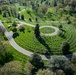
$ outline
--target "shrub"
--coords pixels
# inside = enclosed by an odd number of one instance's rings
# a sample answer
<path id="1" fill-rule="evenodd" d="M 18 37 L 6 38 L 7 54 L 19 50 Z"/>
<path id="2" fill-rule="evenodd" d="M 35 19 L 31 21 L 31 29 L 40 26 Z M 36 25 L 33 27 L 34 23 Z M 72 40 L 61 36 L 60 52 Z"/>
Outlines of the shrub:
<path id="1" fill-rule="evenodd" d="M 17 61 L 10 61 L 12 62 L 7 63 L 3 66 L 0 68 L 0 75 L 19 75 L 23 73 L 21 63 Z"/>
<path id="2" fill-rule="evenodd" d="M 69 54 L 70 46 L 71 45 L 67 42 L 63 42 L 61 46 L 61 51 L 62 49 L 63 54 Z"/>
<path id="3" fill-rule="evenodd" d="M 59 25 L 59 29 L 61 30 L 62 29 L 62 25 Z"/>
<path id="4" fill-rule="evenodd" d="M 20 35 L 16 32 L 14 32 L 13 37 L 14 38 L 18 37 Z"/>
<path id="5" fill-rule="evenodd" d="M 20 31 L 24 31 L 25 29 L 23 25 L 19 25 L 18 28 Z"/>
<path id="6" fill-rule="evenodd" d="M 43 68 L 44 65 L 42 60 L 41 56 L 40 56 L 37 54 L 35 52 L 29 60 L 30 62 L 36 69 Z"/>
<path id="7" fill-rule="evenodd" d="M 21 15 L 21 20 L 24 20 L 24 15 Z"/>
<path id="8" fill-rule="evenodd" d="M 16 32 L 18 30 L 14 27 L 9 28 L 14 32 Z"/>
<path id="9" fill-rule="evenodd" d="M 16 28 L 17 24 L 15 21 L 14 21 L 12 25 L 13 26 L 15 26 Z"/>
<path id="10" fill-rule="evenodd" d="M 42 69 L 44 70 L 39 70 L 36 75 L 54 75 L 53 72 L 52 72 L 47 69 Z"/>

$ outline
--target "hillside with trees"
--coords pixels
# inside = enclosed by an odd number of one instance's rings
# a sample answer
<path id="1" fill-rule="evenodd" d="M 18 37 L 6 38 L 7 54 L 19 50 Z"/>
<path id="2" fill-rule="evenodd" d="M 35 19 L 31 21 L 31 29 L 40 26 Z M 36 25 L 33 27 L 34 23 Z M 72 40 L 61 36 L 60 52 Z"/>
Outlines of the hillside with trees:
<path id="1" fill-rule="evenodd" d="M 0 0 L 0 75 L 76 75 L 76 0 Z"/>

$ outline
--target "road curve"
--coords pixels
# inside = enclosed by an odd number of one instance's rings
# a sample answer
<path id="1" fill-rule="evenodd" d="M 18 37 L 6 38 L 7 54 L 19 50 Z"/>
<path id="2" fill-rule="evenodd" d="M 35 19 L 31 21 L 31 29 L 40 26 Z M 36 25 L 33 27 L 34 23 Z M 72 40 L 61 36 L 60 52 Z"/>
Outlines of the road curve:
<path id="1" fill-rule="evenodd" d="M 31 57 L 31 55 L 34 53 L 32 52 L 31 52 L 21 47 L 14 41 L 13 36 L 12 38 L 13 32 L 12 31 L 8 32 L 2 23 L 0 19 L 0 26 L 2 26 L 4 28 L 5 32 L 5 34 L 7 38 L 10 43 L 15 49 L 23 54 L 24 54 Z M 63 56 L 64 55 L 60 56 L 62 55 L 59 56 L 55 55 L 51 56 L 39 55 L 41 56 L 43 60 L 47 60 L 54 57 L 59 57 L 66 58 L 66 57 L 70 59 L 71 59 L 72 55 L 70 53 L 69 55 Z M 29 25 L 30 25 L 30 24 L 29 23 Z"/>
<path id="2" fill-rule="evenodd" d="M 26 50 L 18 45 L 14 40 L 12 36 L 13 34 L 12 30 L 11 32 L 8 32 L 2 23 L 0 19 L 0 26 L 2 26 L 4 28 L 5 32 L 5 34 L 8 40 L 13 47 L 18 51 L 28 56 L 30 56 L 34 53 L 32 52 L 31 52 L 27 50 Z M 41 56 L 43 60 L 48 60 L 48 56 L 43 55 L 39 55 Z"/>

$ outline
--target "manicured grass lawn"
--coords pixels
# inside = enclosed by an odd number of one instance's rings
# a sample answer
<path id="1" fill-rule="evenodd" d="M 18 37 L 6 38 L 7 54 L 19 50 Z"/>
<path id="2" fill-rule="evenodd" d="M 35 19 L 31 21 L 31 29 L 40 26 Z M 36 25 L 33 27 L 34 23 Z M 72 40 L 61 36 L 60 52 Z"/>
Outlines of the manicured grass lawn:
<path id="1" fill-rule="evenodd" d="M 12 23 L 7 23 L 5 22 L 3 23 L 7 30 L 9 31 L 11 30 L 7 27 L 10 25 L 12 25 Z"/>
<path id="2" fill-rule="evenodd" d="M 45 33 L 49 34 L 54 32 L 56 31 L 52 28 L 42 28 L 41 27 L 40 32 L 47 34 Z"/>
<path id="3" fill-rule="evenodd" d="M 14 61 L 19 61 L 24 64 L 26 64 L 26 62 L 27 62 L 29 57 L 21 53 L 16 50 L 9 44 L 8 49 L 9 51 L 10 49 L 10 51 L 13 55 L 14 58 L 13 61 L 16 60 Z M 9 43 L 9 42 L 8 41 L 8 43 Z"/>
<path id="4" fill-rule="evenodd" d="M 5 36 L 2 36 L 1 32 L 0 34 L 0 38 L 2 42 L 6 49 L 10 51 L 13 55 L 13 61 L 20 61 L 23 65 L 27 63 L 25 62 L 27 62 L 29 57 L 19 52 L 12 47 L 8 41 L 9 40 L 5 40 L 4 37 Z M 2 47 L 3 46 L 0 46 L 0 50 Z M 1 42 L 0 41 L 0 43 L 1 43 Z"/>
<path id="5" fill-rule="evenodd" d="M 27 26 L 25 26 L 25 32 L 24 33 L 19 31 L 18 29 L 19 36 L 16 38 L 15 39 L 15 40 L 17 43 L 18 44 L 22 47 L 30 51 L 37 52 L 43 54 L 47 49 L 48 48 L 44 45 L 48 45 L 49 49 L 50 47 L 50 52 L 51 50 L 53 54 L 62 54 L 62 51 L 60 49 L 61 43 L 64 41 L 66 41 L 70 43 L 71 47 L 70 51 L 74 52 L 76 50 L 75 47 L 75 42 L 76 40 L 72 40 L 75 38 L 76 38 L 75 34 L 73 35 L 72 33 L 76 33 L 76 31 L 73 26 L 74 25 L 63 24 L 63 31 L 64 29 L 63 33 L 65 37 L 64 38 L 58 35 L 50 37 L 47 36 L 47 37 L 42 36 L 44 37 L 41 36 L 43 40 L 42 42 L 38 41 L 34 35 L 34 28 Z M 59 24 L 56 23 L 54 24 L 57 28 Z"/>
<path id="6" fill-rule="evenodd" d="M 23 11 L 19 14 L 24 15 L 25 18 L 28 19 L 30 18 L 34 20 L 36 17 L 36 16 L 33 12 L 31 8 L 29 8 L 30 14 L 27 13 L 28 8 L 26 9 L 24 10 L 26 11 Z"/>
<path id="7" fill-rule="evenodd" d="M 75 50 L 76 52 L 76 47 L 75 49 L 76 43 L 75 45 L 76 39 L 75 41 L 76 37 L 76 31 L 73 26 L 74 25 L 69 25 L 64 22 L 62 23 L 63 27 L 63 33 L 64 39 L 63 37 L 58 35 L 50 37 L 48 35 L 47 37 L 41 36 L 42 40 L 40 41 L 37 39 L 36 38 L 34 34 L 34 28 L 27 26 L 25 26 L 25 30 L 24 32 L 20 32 L 18 29 L 17 31 L 19 35 L 18 37 L 14 38 L 17 43 L 18 44 L 22 47 L 30 51 L 36 52 L 39 53 L 44 54 L 44 53 L 48 48 L 46 46 L 47 44 L 49 48 L 53 55 L 54 54 L 62 54 L 62 51 L 60 49 L 61 44 L 64 40 L 65 41 L 69 42 L 71 46 L 70 51 L 74 52 Z M 58 27 L 59 23 L 60 22 L 51 21 L 53 22 L 49 21 L 49 22 L 42 19 L 38 17 L 38 22 L 35 21 L 35 19 L 37 16 L 33 11 L 31 8 L 26 8 L 24 12 L 23 10 L 20 14 L 20 15 L 24 15 L 27 20 L 23 21 L 34 25 L 38 24 L 37 23 L 41 26 L 49 26 L 54 25 L 52 26 Z M 54 32 L 54 29 L 48 28 L 44 28 L 46 29 L 42 28 L 40 31 L 40 32 L 45 33 L 50 33 Z M 56 16 L 55 15 L 56 9 L 54 8 L 50 8 L 49 7 L 48 12 L 51 12 L 53 14 L 52 18 L 58 19 L 54 17 Z M 18 8 L 20 7 L 22 11 L 25 7 L 24 6 L 20 6 L 20 5 L 16 3 L 15 5 L 17 9 L 17 10 L 19 13 Z M 5 22 L 6 23 L 3 23 L 9 32 L 11 30 L 7 28 L 9 27 L 8 26 L 12 24 L 13 23 L 9 23 Z M 2 21 L 6 21 L 8 20 L 7 18 L 3 18 L 1 14 L 0 17 Z M 30 10 L 30 14 L 27 13 L 27 10 Z M 32 20 L 32 22 L 29 21 L 29 18 L 33 19 Z M 14 19 L 12 16 L 12 21 L 14 21 Z M 48 17 L 46 17 L 46 20 L 48 20 Z M 73 33 L 75 34 L 72 34 Z"/>
<path id="8" fill-rule="evenodd" d="M 22 6 L 17 3 L 15 3 L 15 6 L 18 10 L 20 8 L 22 11 L 25 7 L 26 6 Z"/>

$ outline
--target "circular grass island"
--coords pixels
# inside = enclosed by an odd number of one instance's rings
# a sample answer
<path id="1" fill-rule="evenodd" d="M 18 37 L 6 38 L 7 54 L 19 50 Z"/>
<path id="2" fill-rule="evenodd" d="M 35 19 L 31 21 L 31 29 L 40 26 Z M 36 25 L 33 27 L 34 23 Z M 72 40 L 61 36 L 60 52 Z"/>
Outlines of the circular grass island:
<path id="1" fill-rule="evenodd" d="M 40 31 L 42 33 L 46 34 L 50 34 L 56 31 L 55 30 L 55 29 L 47 27 L 43 27 L 45 28 L 41 28 Z"/>
<path id="2" fill-rule="evenodd" d="M 54 26 L 41 26 L 40 28 L 41 36 L 52 36 L 57 35 L 60 30 L 56 27 Z"/>

